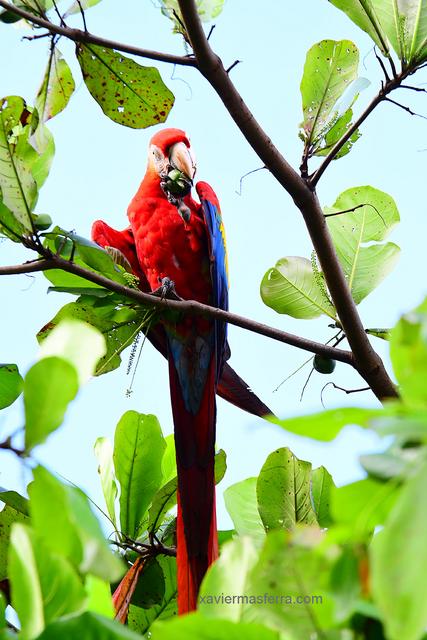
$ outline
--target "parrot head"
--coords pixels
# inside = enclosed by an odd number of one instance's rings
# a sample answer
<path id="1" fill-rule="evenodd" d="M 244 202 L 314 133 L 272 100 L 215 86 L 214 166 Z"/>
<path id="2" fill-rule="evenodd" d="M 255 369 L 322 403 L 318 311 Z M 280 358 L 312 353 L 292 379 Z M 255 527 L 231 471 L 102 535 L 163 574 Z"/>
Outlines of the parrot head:
<path id="1" fill-rule="evenodd" d="M 171 193 L 175 191 L 177 195 L 181 195 L 181 191 L 185 191 L 188 193 L 191 188 L 196 171 L 196 164 L 194 155 L 191 149 L 189 139 L 185 132 L 179 129 L 169 128 L 158 132 L 151 138 L 149 149 L 149 163 L 163 181 L 166 181 L 166 186 L 170 186 Z"/>

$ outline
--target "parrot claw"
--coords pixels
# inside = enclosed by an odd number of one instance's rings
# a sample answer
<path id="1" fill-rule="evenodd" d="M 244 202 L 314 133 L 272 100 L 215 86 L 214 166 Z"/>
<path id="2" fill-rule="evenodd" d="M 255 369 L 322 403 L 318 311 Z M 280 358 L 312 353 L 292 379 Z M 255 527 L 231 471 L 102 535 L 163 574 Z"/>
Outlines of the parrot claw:
<path id="1" fill-rule="evenodd" d="M 160 280 L 160 285 L 157 290 L 152 291 L 152 295 L 154 295 L 162 299 L 183 300 L 177 294 L 175 290 L 175 286 L 174 281 L 167 277 L 165 277 Z"/>

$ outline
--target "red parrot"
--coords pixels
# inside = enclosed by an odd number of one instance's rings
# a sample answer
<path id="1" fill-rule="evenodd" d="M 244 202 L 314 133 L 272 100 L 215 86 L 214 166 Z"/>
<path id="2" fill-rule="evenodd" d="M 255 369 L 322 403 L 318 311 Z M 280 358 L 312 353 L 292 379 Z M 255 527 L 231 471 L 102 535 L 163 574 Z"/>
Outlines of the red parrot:
<path id="1" fill-rule="evenodd" d="M 242 408 L 260 416 L 271 413 L 226 362 L 230 354 L 226 337 L 226 323 L 206 317 L 181 315 L 175 320 L 165 320 L 150 330 L 148 336 L 156 348 L 168 358 L 170 387 L 176 449 L 178 484 L 177 549 L 178 613 L 185 613 L 196 608 L 198 591 L 205 572 L 218 555 L 215 503 L 214 456 L 216 417 L 216 393 Z M 150 142 L 147 171 L 139 188 L 128 208 L 129 227 L 123 231 L 116 231 L 101 221 L 94 222 L 91 236 L 100 246 L 116 248 L 124 254 L 138 278 L 140 288 L 146 292 L 173 285 L 178 296 L 184 299 L 193 300 L 228 310 L 228 277 L 224 230 L 218 200 L 208 183 L 198 182 L 196 188 L 200 204 L 190 194 L 196 167 L 188 136 L 180 129 L 165 129 L 155 134 Z"/>

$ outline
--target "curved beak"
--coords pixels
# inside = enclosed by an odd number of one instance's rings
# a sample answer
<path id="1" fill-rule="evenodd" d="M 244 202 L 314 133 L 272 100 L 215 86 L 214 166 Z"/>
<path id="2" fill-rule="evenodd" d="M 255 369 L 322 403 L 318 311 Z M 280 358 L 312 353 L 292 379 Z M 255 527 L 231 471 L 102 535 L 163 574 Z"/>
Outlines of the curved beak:
<path id="1" fill-rule="evenodd" d="M 179 142 L 172 146 L 169 151 L 169 162 L 172 167 L 180 171 L 192 182 L 196 172 L 196 166 L 195 159 L 190 149 L 186 146 L 184 142 Z"/>

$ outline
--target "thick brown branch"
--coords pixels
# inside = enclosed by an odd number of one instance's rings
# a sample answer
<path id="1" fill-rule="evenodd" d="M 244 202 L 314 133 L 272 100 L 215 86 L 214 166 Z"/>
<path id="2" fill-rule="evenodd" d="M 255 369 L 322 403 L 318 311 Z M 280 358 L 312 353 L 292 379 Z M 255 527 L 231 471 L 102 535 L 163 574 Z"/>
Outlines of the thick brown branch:
<path id="1" fill-rule="evenodd" d="M 139 303 L 143 305 L 148 305 L 154 307 L 171 309 L 193 315 L 202 315 L 220 319 L 228 323 L 239 327 L 312 353 L 316 353 L 339 361 L 354 366 L 354 360 L 351 352 L 339 349 L 291 334 L 233 313 L 228 312 L 194 301 L 181 301 L 165 299 L 127 287 L 111 280 L 97 273 L 88 270 L 74 263 L 55 255 L 50 258 L 33 261 L 18 265 L 0 267 L 0 275 L 11 275 L 31 273 L 53 269 L 60 269 L 80 276 L 92 282 Z"/>
<path id="2" fill-rule="evenodd" d="M 175 55 L 146 49 L 111 40 L 92 34 L 88 32 L 63 26 L 59 26 L 44 18 L 35 15 L 23 9 L 17 7 L 4 0 L 0 0 L 0 6 L 9 11 L 25 19 L 33 24 L 46 29 L 51 33 L 67 37 L 71 40 L 77 42 L 93 44 L 120 51 L 140 57 L 179 65 L 196 67 L 198 62 L 192 57 Z"/>
<path id="3" fill-rule="evenodd" d="M 179 0 L 180 8 L 187 33 L 197 60 L 199 69 L 218 94 L 233 119 L 245 137 L 267 168 L 291 196 L 303 215 L 306 224 L 342 325 L 354 355 L 356 367 L 379 399 L 396 396 L 397 392 L 380 358 L 373 349 L 366 335 L 337 256 L 317 197 L 308 183 L 302 179 L 284 158 L 258 123 L 236 89 L 219 58 L 212 50 L 206 38 L 199 18 L 194 0 Z"/>

